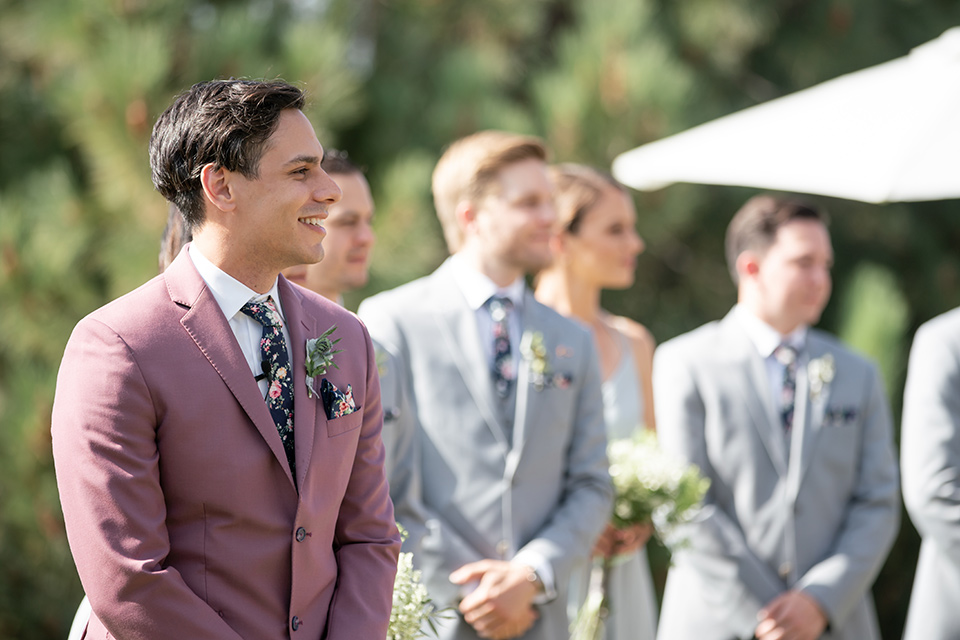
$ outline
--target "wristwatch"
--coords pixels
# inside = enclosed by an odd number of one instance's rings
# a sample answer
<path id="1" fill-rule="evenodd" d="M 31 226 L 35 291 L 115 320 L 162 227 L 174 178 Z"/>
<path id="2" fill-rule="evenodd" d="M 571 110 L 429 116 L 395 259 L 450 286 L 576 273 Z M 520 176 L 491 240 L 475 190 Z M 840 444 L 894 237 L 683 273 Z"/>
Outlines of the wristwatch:
<path id="1" fill-rule="evenodd" d="M 532 583 L 535 587 L 538 594 L 542 594 L 545 593 L 545 586 L 542 580 L 537 572 L 533 567 L 527 566 L 528 572 L 526 576 L 528 581 Z"/>

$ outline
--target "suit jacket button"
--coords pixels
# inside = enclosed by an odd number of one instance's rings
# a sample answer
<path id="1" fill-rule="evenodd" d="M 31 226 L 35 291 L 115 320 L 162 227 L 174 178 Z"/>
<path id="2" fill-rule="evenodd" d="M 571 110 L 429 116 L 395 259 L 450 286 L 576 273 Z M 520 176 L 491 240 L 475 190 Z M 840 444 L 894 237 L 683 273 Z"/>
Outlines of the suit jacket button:
<path id="1" fill-rule="evenodd" d="M 293 631 L 297 631 L 300 625 L 300 621 L 298 617 L 295 615 L 292 619 L 291 623 L 291 627 Z"/>
<path id="2" fill-rule="evenodd" d="M 780 565 L 778 574 L 779 573 L 780 577 L 786 579 L 790 574 L 792 570 L 792 566 L 789 562 L 785 562 Z"/>
<path id="3" fill-rule="evenodd" d="M 302 542 L 306 537 L 306 530 L 302 527 L 300 527 L 296 530 L 295 537 L 298 542 Z"/>
<path id="4" fill-rule="evenodd" d="M 509 549 L 509 545 L 506 540 L 502 540 L 497 543 L 496 548 L 497 553 L 503 558 L 505 558 Z"/>

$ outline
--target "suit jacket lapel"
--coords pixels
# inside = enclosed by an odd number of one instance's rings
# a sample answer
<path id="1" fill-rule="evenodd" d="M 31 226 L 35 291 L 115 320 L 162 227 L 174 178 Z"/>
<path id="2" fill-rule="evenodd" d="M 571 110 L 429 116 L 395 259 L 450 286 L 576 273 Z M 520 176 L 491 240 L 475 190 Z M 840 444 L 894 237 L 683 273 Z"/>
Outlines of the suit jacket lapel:
<path id="1" fill-rule="evenodd" d="M 831 388 L 831 384 L 823 384 L 815 399 L 810 391 L 809 370 L 809 363 L 824 356 L 828 351 L 825 344 L 820 341 L 811 333 L 807 337 L 806 357 L 800 360 L 797 376 L 794 428 L 791 445 L 791 476 L 789 488 L 793 495 L 797 494 L 804 475 L 809 467 L 823 424 L 823 419 Z"/>
<path id="2" fill-rule="evenodd" d="M 528 421 L 535 411 L 540 395 L 535 392 L 531 393 L 531 385 L 529 381 L 529 366 L 523 353 L 517 353 L 515 359 L 517 364 L 516 393 L 513 436 L 514 465 L 518 462 L 526 441 Z M 525 288 L 520 327 L 523 335 L 529 332 L 543 331 L 543 321 L 542 310 L 536 302 L 532 292 Z M 519 343 L 522 343 L 522 334 Z"/>
<path id="3" fill-rule="evenodd" d="M 278 288 L 291 342 L 291 364 L 293 371 L 294 397 L 294 435 L 298 488 L 303 486 L 310 461 L 315 440 L 318 418 L 325 424 L 326 416 L 324 412 L 317 413 L 317 403 L 320 402 L 319 396 L 310 397 L 306 385 L 305 352 L 307 339 L 318 337 L 322 331 L 317 331 L 317 318 L 304 313 L 302 305 L 302 296 L 281 276 L 278 283 Z M 315 382 L 318 390 L 320 381 Z"/>
<path id="4" fill-rule="evenodd" d="M 182 251 L 164 274 L 165 279 L 172 301 L 188 308 L 180 322 L 222 379 L 255 426 L 293 483 L 282 442 L 269 410 L 233 332 L 216 301 L 192 263 L 187 251 Z"/>
<path id="5" fill-rule="evenodd" d="M 475 402 L 481 415 L 502 447 L 505 456 L 511 448 L 506 435 L 506 431 L 497 414 L 494 398 L 495 390 L 478 333 L 474 310 L 468 306 L 465 299 L 445 267 L 441 266 L 433 276 L 436 283 L 434 294 L 437 298 L 433 303 L 437 309 L 436 320 L 447 353 L 449 353 Z"/>
<path id="6" fill-rule="evenodd" d="M 734 364 L 731 368 L 730 375 L 738 378 L 737 386 L 743 391 L 752 422 L 772 461 L 780 474 L 785 476 L 788 470 L 786 448 L 783 438 L 775 427 L 782 423 L 769 392 L 769 384 L 765 364 L 750 339 L 743 331 L 732 314 L 728 314 L 723 321 L 725 334 Z"/>

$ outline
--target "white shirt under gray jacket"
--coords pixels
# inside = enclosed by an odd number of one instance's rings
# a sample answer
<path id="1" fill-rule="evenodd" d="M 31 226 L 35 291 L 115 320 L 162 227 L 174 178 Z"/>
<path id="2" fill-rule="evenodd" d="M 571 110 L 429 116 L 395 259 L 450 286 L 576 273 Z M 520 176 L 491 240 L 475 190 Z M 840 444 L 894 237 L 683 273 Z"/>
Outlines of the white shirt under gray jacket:
<path id="1" fill-rule="evenodd" d="M 528 353 L 517 359 L 515 387 L 509 411 L 504 411 L 491 376 L 489 337 L 481 332 L 479 301 L 474 286 L 484 286 L 454 256 L 429 276 L 365 300 L 359 312 L 376 341 L 391 352 L 393 363 L 403 375 L 408 410 L 397 418 L 412 423 L 421 478 L 410 485 L 421 492 L 405 498 L 421 504 L 408 510 L 398 505 L 398 514 L 424 512 L 425 522 L 400 522 L 418 537 L 416 562 L 422 569 L 426 586 L 439 606 L 455 606 L 464 591 L 447 580 L 450 573 L 464 564 L 488 558 L 512 560 L 536 567 L 548 584 L 548 594 L 537 603 L 539 617 L 524 639 L 549 640 L 568 637 L 565 590 L 573 562 L 587 555 L 611 513 L 612 488 L 608 474 L 599 367 L 592 339 L 587 330 L 538 302 L 522 283 L 511 336 L 515 355 L 522 341 L 537 336 L 548 375 L 534 381 Z M 440 639 L 475 639 L 478 635 L 457 613 L 441 627 Z"/>
<path id="2" fill-rule="evenodd" d="M 756 328 L 737 316 L 746 310 L 736 308 L 721 321 L 708 324 L 660 345 L 654 359 L 654 392 L 659 439 L 664 449 L 698 466 L 711 483 L 699 520 L 684 530 L 689 544 L 676 553 L 666 584 L 658 637 L 665 640 L 726 640 L 753 637 L 759 609 L 785 591 L 799 588 L 818 602 L 829 622 L 825 639 L 866 640 L 880 639 L 870 588 L 896 536 L 899 524 L 899 487 L 889 408 L 876 367 L 821 331 L 806 330 L 798 360 L 793 428 L 785 431 L 773 390 L 771 371 L 776 371 L 754 341 Z"/>

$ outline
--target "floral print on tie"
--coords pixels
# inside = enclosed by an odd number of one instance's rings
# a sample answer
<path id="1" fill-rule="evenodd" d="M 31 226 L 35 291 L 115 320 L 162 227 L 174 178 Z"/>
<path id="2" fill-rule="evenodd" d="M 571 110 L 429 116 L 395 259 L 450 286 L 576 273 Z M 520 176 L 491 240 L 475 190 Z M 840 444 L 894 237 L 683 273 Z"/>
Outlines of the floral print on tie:
<path id="1" fill-rule="evenodd" d="M 293 383 L 289 357 L 282 330 L 282 319 L 271 297 L 261 302 L 251 301 L 245 304 L 241 310 L 246 315 L 260 323 L 263 328 L 260 342 L 261 360 L 269 365 L 267 373 L 269 384 L 266 401 L 281 438 L 292 475 L 296 477 L 293 423 Z"/>
<path id="2" fill-rule="evenodd" d="M 489 299 L 488 303 L 493 325 L 493 360 L 492 375 L 495 388 L 499 396 L 504 397 L 508 395 L 511 383 L 514 377 L 513 358 L 511 352 L 509 333 L 509 313 L 514 305 L 508 297 L 494 296 Z"/>
<path id="3" fill-rule="evenodd" d="M 798 353 L 796 348 L 784 343 L 776 348 L 773 353 L 778 362 L 784 366 L 784 375 L 781 394 L 781 418 L 785 432 L 789 433 L 792 427 L 795 405 L 796 383 Z"/>

